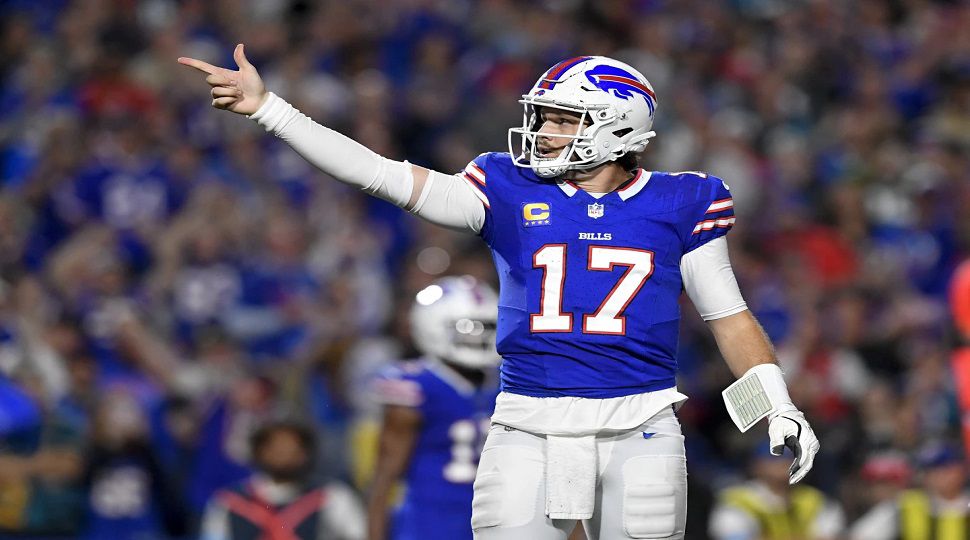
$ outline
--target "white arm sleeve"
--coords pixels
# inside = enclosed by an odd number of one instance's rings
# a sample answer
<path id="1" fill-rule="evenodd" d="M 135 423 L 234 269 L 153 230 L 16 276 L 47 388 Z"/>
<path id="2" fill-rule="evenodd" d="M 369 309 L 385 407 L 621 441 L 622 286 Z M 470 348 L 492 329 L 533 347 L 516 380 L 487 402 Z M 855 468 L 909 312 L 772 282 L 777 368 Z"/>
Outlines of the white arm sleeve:
<path id="1" fill-rule="evenodd" d="M 411 163 L 391 160 L 379 155 L 353 140 L 319 124 L 271 92 L 260 108 L 250 117 L 267 130 L 283 140 L 312 165 L 342 182 L 357 187 L 365 192 L 404 208 L 411 199 L 414 183 Z M 430 222 L 456 230 L 478 232 L 484 223 L 485 213 L 483 205 L 467 184 L 458 177 L 430 171 L 428 179 L 412 212 Z"/>
<path id="2" fill-rule="evenodd" d="M 738 287 L 730 262 L 726 237 L 721 236 L 682 256 L 680 267 L 685 290 L 701 316 L 706 321 L 718 319 L 744 311 L 747 307 Z"/>
<path id="3" fill-rule="evenodd" d="M 455 230 L 479 233 L 485 222 L 485 209 L 482 202 L 467 181 L 455 175 L 448 175 L 434 171 L 430 171 L 422 193 L 411 212 L 433 223 Z"/>

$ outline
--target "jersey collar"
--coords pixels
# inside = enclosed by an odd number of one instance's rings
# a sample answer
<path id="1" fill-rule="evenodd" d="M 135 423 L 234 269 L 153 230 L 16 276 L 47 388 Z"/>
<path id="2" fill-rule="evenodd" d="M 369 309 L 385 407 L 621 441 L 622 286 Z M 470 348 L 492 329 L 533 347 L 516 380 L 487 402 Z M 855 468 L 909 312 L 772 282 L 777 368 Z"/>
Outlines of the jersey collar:
<path id="1" fill-rule="evenodd" d="M 615 192 L 624 202 L 638 193 L 645 187 L 653 172 L 646 172 L 642 169 L 638 169 L 635 177 Z M 567 197 L 573 197 L 580 189 L 577 185 L 570 181 L 565 179 L 557 181 L 557 184 Z"/>
<path id="2" fill-rule="evenodd" d="M 577 193 L 579 189 L 574 183 L 568 180 L 558 180 L 557 184 L 568 197 L 571 197 Z"/>

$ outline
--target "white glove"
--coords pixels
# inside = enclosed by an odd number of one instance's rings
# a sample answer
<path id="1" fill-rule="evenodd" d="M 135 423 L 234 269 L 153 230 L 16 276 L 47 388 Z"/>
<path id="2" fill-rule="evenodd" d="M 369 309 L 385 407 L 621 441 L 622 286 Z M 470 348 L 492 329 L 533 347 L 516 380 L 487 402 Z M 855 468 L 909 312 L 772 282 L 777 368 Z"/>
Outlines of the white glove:
<path id="1" fill-rule="evenodd" d="M 773 455 L 780 456 L 786 445 L 793 451 L 795 459 L 790 469 L 790 484 L 797 483 L 811 470 L 815 457 L 820 447 L 819 441 L 804 416 L 792 403 L 780 368 L 775 364 L 760 364 L 750 369 L 734 383 L 722 392 L 729 415 L 743 433 L 763 418 L 769 418 L 769 432 L 770 450 Z"/>
<path id="2" fill-rule="evenodd" d="M 803 479 L 812 468 L 815 456 L 820 448 L 820 444 L 814 432 L 803 414 L 792 406 L 788 411 L 772 413 L 769 417 L 768 429 L 770 450 L 773 455 L 781 456 L 786 445 L 794 455 L 794 460 L 789 470 L 789 483 L 794 484 Z"/>

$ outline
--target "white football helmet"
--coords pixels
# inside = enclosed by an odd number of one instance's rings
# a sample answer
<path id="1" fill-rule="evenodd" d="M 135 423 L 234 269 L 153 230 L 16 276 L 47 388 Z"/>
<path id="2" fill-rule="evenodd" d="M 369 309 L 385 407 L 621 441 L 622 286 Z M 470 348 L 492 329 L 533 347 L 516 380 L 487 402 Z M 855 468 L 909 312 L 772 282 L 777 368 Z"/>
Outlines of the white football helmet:
<path id="1" fill-rule="evenodd" d="M 410 315 L 412 337 L 417 348 L 422 354 L 469 368 L 478 369 L 497 366 L 500 361 L 495 345 L 497 313 L 497 295 L 491 288 L 469 276 L 441 278 L 417 293 Z"/>
<path id="2" fill-rule="evenodd" d="M 531 168 L 539 177 L 550 178 L 559 176 L 569 170 L 585 170 L 616 159 L 630 152 L 640 153 L 655 134 L 651 129 L 657 104 L 653 88 L 644 76 L 627 64 L 602 56 L 582 56 L 559 62 L 544 73 L 520 102 L 524 105 L 523 126 L 509 129 L 509 150 L 517 166 Z M 555 135 L 573 139 L 572 143 L 556 157 L 542 158 L 534 151 L 542 122 L 539 111 L 543 106 L 577 113 L 581 116 L 577 133 L 571 136 Z M 521 136 L 521 148 L 516 150 L 513 135 Z"/>

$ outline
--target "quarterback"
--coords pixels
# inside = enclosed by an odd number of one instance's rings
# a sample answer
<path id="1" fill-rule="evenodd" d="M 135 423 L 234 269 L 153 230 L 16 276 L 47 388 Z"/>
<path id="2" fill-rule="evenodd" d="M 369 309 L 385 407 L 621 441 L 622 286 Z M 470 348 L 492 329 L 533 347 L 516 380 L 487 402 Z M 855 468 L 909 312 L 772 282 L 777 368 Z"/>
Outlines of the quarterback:
<path id="1" fill-rule="evenodd" d="M 698 172 L 666 173 L 639 169 L 636 156 L 648 144 L 658 102 L 649 81 L 630 66 L 605 57 L 579 56 L 551 66 L 522 98 L 524 123 L 509 132 L 509 153 L 483 153 L 455 175 L 385 158 L 308 118 L 266 88 L 239 44 L 233 54 L 239 70 L 223 69 L 189 57 L 178 61 L 206 73 L 214 107 L 249 116 L 325 173 L 439 225 L 479 235 L 491 249 L 500 281 L 496 342 L 502 360 L 501 388 L 475 478 L 471 526 L 477 539 L 561 540 L 580 519 L 590 539 L 683 538 L 686 515 L 686 469 L 683 436 L 674 410 L 687 398 L 675 389 L 678 300 L 684 290 L 711 329 L 721 353 L 738 380 L 723 392 L 728 412 L 742 432 L 766 417 L 772 453 L 793 450 L 790 483 L 798 482 L 810 471 L 819 443 L 803 414 L 793 405 L 770 343 L 741 296 L 729 260 L 725 235 L 734 223 L 733 200 L 726 184 L 718 177 Z"/>

